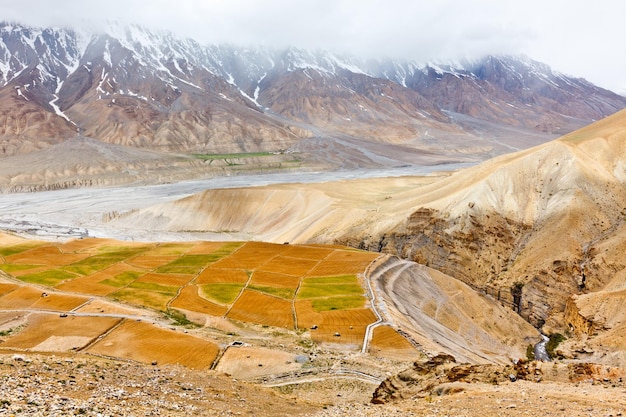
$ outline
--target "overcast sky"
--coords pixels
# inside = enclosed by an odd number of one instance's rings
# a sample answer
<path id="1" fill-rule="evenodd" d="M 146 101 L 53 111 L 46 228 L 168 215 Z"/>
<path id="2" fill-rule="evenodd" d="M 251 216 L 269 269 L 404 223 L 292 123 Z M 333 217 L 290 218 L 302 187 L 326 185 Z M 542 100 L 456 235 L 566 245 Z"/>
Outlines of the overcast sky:
<path id="1" fill-rule="evenodd" d="M 525 54 L 569 75 L 585 78 L 603 87 L 626 94 L 626 3 L 622 0 L 368 0 L 78 0 L 0 0 L 0 19 L 15 21 L 40 26 L 96 25 L 107 20 L 141 24 L 151 28 L 169 30 L 181 36 L 193 37 L 204 43 L 229 43 L 239 45 L 295 46 L 305 48 L 320 48 L 367 57 L 401 57 L 421 63 L 500 53 Z"/>

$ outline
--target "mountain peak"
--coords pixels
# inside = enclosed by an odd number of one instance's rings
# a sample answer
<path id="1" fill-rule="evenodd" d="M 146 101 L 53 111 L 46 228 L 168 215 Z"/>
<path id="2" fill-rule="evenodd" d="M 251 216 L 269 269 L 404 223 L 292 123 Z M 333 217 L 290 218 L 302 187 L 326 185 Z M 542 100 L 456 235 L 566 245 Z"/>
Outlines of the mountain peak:
<path id="1" fill-rule="evenodd" d="M 25 130 L 9 124 L 3 135 L 5 155 L 21 151 L 23 141 L 36 142 L 35 149 L 80 133 L 106 142 L 159 149 L 201 152 L 276 150 L 290 147 L 311 136 L 335 138 L 343 135 L 360 140 L 405 143 L 414 148 L 430 150 L 433 135 L 440 145 L 465 135 L 483 157 L 503 152 L 502 139 L 492 140 L 501 128 L 522 130 L 525 137 L 562 134 L 626 107 L 626 99 L 582 80 L 568 77 L 526 57 L 490 55 L 478 60 L 420 65 L 412 61 L 363 59 L 319 50 L 313 51 L 292 47 L 281 49 L 227 45 L 204 45 L 192 39 L 179 39 L 171 33 L 111 21 L 99 33 L 57 28 L 34 28 L 10 22 L 0 25 L 0 106 L 10 120 L 27 120 L 29 114 L 40 114 Z M 49 139 L 37 142 L 42 133 Z"/>

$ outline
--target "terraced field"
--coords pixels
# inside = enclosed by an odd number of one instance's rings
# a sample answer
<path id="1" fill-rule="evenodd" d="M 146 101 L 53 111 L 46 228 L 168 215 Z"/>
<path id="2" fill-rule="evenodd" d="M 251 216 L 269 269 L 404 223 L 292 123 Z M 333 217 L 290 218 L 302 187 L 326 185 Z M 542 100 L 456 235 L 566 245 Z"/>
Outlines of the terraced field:
<path id="1" fill-rule="evenodd" d="M 205 242 L 139 243 L 90 238 L 61 243 L 20 240 L 12 238 L 0 241 L 0 270 L 28 285 L 4 284 L 0 289 L 0 310 L 28 309 L 38 311 L 75 313 L 107 300 L 180 318 L 182 313 L 204 324 L 197 317 L 212 316 L 239 322 L 310 332 L 312 341 L 320 343 L 337 343 L 356 348 L 362 345 L 366 327 L 377 320 L 369 304 L 370 300 L 362 281 L 364 270 L 378 255 L 338 246 L 283 245 L 254 242 Z M 126 322 L 115 323 L 116 328 L 106 338 L 109 342 L 95 341 L 89 336 L 75 347 L 105 354 L 110 351 L 132 358 L 131 351 L 113 347 L 115 338 L 138 330 Z M 48 287 L 51 294 L 42 296 Z M 215 358 L 213 352 L 206 357 Z"/>

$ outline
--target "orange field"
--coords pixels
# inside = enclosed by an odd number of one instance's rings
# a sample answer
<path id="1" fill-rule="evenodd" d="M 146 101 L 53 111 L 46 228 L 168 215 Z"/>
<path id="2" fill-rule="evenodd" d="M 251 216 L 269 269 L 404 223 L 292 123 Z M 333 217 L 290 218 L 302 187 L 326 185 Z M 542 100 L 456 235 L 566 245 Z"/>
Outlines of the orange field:
<path id="1" fill-rule="evenodd" d="M 282 274 L 264 271 L 257 271 L 252 275 L 250 285 L 258 285 L 275 287 L 290 288 L 294 289 L 297 288 L 300 282 L 300 277 L 292 275 Z"/>
<path id="2" fill-rule="evenodd" d="M 369 347 L 369 352 L 374 355 L 384 357 L 390 356 L 413 357 L 419 356 L 419 351 L 405 338 L 399 334 L 396 330 L 391 327 L 386 325 L 374 327 L 371 343 Z"/>
<path id="3" fill-rule="evenodd" d="M 94 252 L 100 247 L 104 245 L 114 243 L 114 241 L 109 239 L 93 238 L 88 239 L 76 239 L 60 244 L 59 247 L 60 251 L 64 253 L 74 253 L 78 252 L 83 253 L 89 253 Z"/>
<path id="4" fill-rule="evenodd" d="M 311 334 L 315 341 L 361 345 L 365 327 L 376 319 L 367 307 L 367 299 L 358 278 L 378 255 L 337 246 L 274 244 L 258 242 L 190 242 L 156 243 L 122 242 L 106 239 L 89 239 L 55 243 L 12 240 L 10 245 L 1 248 L 4 255 L 0 260 L 1 269 L 24 281 L 87 296 L 104 296 L 117 301 L 164 312 L 170 308 L 247 322 L 290 329 L 318 326 Z M 42 298 L 42 290 L 0 285 L 0 308 L 11 309 L 37 308 L 59 311 L 69 311 L 87 302 L 87 298 L 76 295 L 52 295 Z"/>
<path id="5" fill-rule="evenodd" d="M 211 254 L 223 248 L 226 245 L 222 242 L 200 242 L 193 247 L 186 253 L 191 255 L 196 254 Z"/>
<path id="6" fill-rule="evenodd" d="M 16 284 L 8 283 L 4 283 L 0 282 L 0 297 L 18 288 L 19 286 Z"/>
<path id="7" fill-rule="evenodd" d="M 72 263 L 77 262 L 88 257 L 89 253 L 62 253 L 58 247 L 50 246 L 43 246 L 10 256 L 5 257 L 5 263 L 31 265 L 42 265 L 57 266 L 68 265 Z"/>
<path id="8" fill-rule="evenodd" d="M 121 320 L 117 318 L 99 317 L 79 317 L 75 316 L 61 317 L 51 314 L 33 314 L 28 319 L 28 324 L 26 328 L 12 337 L 6 340 L 1 344 L 2 348 L 12 348 L 38 350 L 44 350 L 37 347 L 48 340 L 55 342 L 47 345 L 48 349 L 52 349 L 56 351 L 63 350 L 71 350 L 76 347 L 81 348 L 117 324 Z M 65 344 L 63 338 L 69 338 L 70 345 Z M 61 349 L 58 347 L 64 347 L 67 349 Z M 77 342 L 80 346 L 76 346 Z"/>
<path id="9" fill-rule="evenodd" d="M 171 303 L 171 307 L 205 314 L 215 316 L 222 316 L 227 312 L 227 307 L 209 301 L 199 295 L 198 287 L 194 285 L 188 285 L 182 289 L 179 296 Z"/>
<path id="10" fill-rule="evenodd" d="M 203 339 L 198 338 L 179 332 L 161 329 L 144 322 L 126 320 L 105 337 L 86 350 L 90 353 L 130 359 L 143 363 L 178 364 L 191 368 L 209 369 L 217 357 L 218 349 L 217 345 Z"/>
<path id="11" fill-rule="evenodd" d="M 296 309 L 298 326 L 302 328 L 306 327 L 311 328 L 311 337 L 313 341 L 320 343 L 343 343 L 361 346 L 364 338 L 366 327 L 377 320 L 372 310 L 366 308 L 317 312 L 313 308 L 310 300 L 296 301 Z"/>
<path id="12" fill-rule="evenodd" d="M 112 286 L 101 284 L 98 277 L 89 276 L 89 277 L 78 278 L 73 280 L 62 283 L 54 288 L 64 291 L 80 293 L 84 294 L 102 296 L 108 295 L 117 290 L 117 288 Z"/>
<path id="13" fill-rule="evenodd" d="M 362 273 L 373 260 L 377 258 L 380 254 L 366 252 L 362 252 L 347 250 L 335 250 L 324 259 L 325 260 L 308 273 L 308 276 L 325 276 L 334 275 L 355 274 Z"/>
<path id="14" fill-rule="evenodd" d="M 282 255 L 288 257 L 306 259 L 319 260 L 323 259 L 328 255 L 333 252 L 334 248 L 327 247 L 299 245 L 288 245 L 285 251 L 282 252 Z"/>
<path id="15" fill-rule="evenodd" d="M 276 256 L 258 268 L 259 270 L 276 273 L 300 276 L 305 275 L 319 263 L 319 260 L 288 257 L 284 256 Z"/>
<path id="16" fill-rule="evenodd" d="M 70 311 L 84 304 L 89 300 L 87 297 L 69 294 L 51 293 L 44 297 L 41 297 L 30 306 L 31 309 L 45 310 L 58 311 Z"/>
<path id="17" fill-rule="evenodd" d="M 227 316 L 228 318 L 271 326 L 289 328 L 293 328 L 294 326 L 292 307 L 291 301 L 268 295 L 255 291 L 249 290 L 245 290 L 240 298 L 235 302 Z"/>
<path id="18" fill-rule="evenodd" d="M 27 309 L 42 297 L 42 291 L 29 286 L 21 286 L 6 294 L 0 297 L 0 309 L 8 310 L 13 309 Z"/>
<path id="19" fill-rule="evenodd" d="M 233 254 L 214 263 L 213 266 L 217 268 L 235 269 L 254 270 L 258 269 L 274 257 L 279 255 L 284 251 L 288 249 L 287 245 L 283 245 L 255 242 L 247 242 Z"/>
<path id="20" fill-rule="evenodd" d="M 196 280 L 196 284 L 228 283 L 245 283 L 248 279 L 248 275 L 244 269 L 227 269 L 211 266 L 204 269 L 198 276 Z"/>

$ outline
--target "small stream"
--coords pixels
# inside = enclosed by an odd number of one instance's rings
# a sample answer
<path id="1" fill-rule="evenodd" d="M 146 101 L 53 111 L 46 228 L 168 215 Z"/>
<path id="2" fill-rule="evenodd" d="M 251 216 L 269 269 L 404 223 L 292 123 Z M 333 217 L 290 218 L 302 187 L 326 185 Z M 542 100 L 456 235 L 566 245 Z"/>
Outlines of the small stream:
<path id="1" fill-rule="evenodd" d="M 534 345 L 534 352 L 535 360 L 541 361 L 546 362 L 552 361 L 548 353 L 546 348 L 549 338 L 542 334 L 542 341 Z"/>

